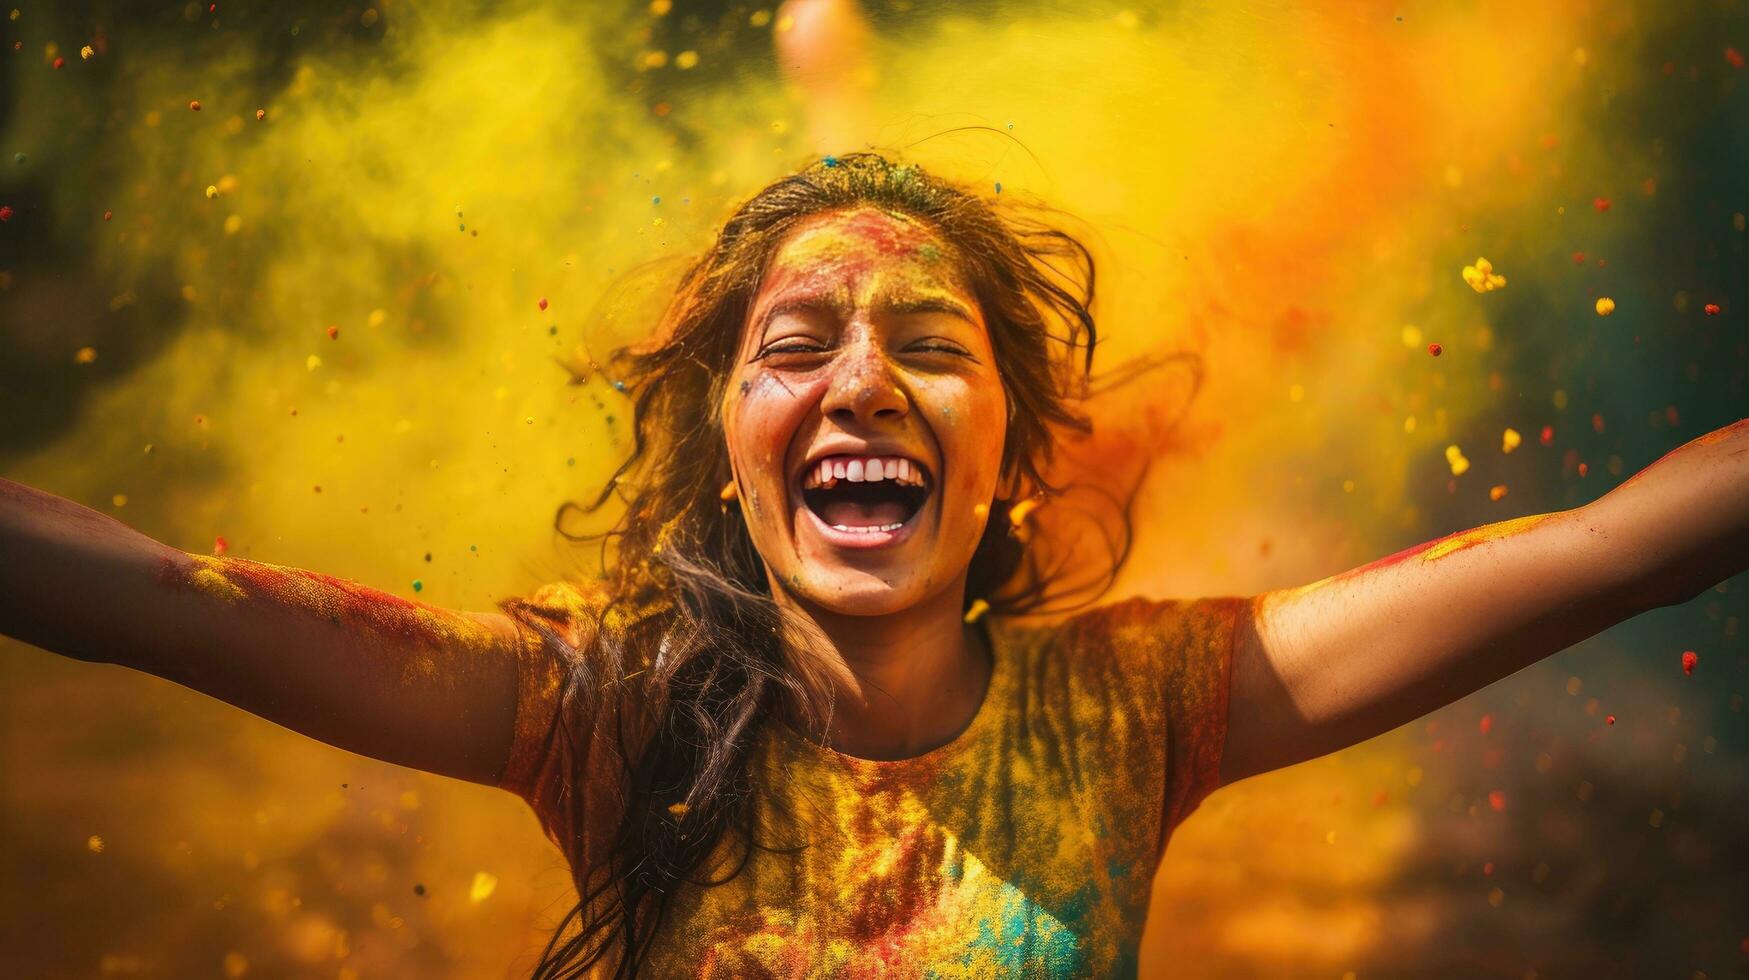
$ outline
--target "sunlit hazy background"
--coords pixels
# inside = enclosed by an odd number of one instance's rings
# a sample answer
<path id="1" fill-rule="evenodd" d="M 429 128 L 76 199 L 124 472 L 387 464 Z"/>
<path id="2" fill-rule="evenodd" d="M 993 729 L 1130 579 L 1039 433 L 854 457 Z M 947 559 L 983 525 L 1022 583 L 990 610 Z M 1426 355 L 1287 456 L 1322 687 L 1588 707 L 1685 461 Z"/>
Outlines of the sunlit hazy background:
<path id="1" fill-rule="evenodd" d="M 1184 3 L 832 0 L 776 6 L 712 2 L 12 3 L 0 10 L 0 474 L 82 501 L 176 547 L 317 569 L 443 605 L 479 609 L 564 574 L 571 560 L 551 531 L 558 503 L 591 494 L 627 445 L 624 397 L 600 383 L 569 387 L 555 356 L 638 335 L 649 300 L 612 298 L 615 283 L 663 281 L 741 198 L 819 155 L 884 147 L 990 196 L 1060 206 L 1099 251 L 1104 363 L 1162 349 L 1199 355 L 1205 380 L 1144 491 L 1137 556 L 1119 591 L 1171 595 L 1245 594 L 1308 582 L 1455 529 L 1587 503 L 1685 440 L 1746 415 L 1745 232 L 1749 176 L 1749 9 L 1736 2 Z M 1143 961 L 1148 976 L 1749 976 L 1749 742 L 1745 580 L 1739 577 L 1685 605 L 1645 615 L 1362 747 L 1219 791 L 1174 838 L 1158 882 Z M 562 860 L 519 799 L 333 750 L 157 678 L 1 641 L 0 973 L 34 977 L 500 977 L 526 971 L 572 895 Z M 1484 256 L 1507 285 L 1480 293 L 1460 273 Z"/>

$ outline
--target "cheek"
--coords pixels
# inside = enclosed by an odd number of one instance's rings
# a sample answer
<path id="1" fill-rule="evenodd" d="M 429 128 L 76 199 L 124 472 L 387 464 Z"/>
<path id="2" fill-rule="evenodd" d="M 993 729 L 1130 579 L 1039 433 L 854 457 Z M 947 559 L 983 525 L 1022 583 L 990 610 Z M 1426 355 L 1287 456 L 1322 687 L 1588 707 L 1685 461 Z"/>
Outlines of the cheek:
<path id="1" fill-rule="evenodd" d="M 741 481 L 756 483 L 782 483 L 786 453 L 805 414 L 804 388 L 777 378 L 765 372 L 755 372 L 738 380 L 725 408 L 725 432 Z"/>
<path id="2" fill-rule="evenodd" d="M 955 490 L 981 493 L 993 484 L 999 469 L 1006 426 L 1006 397 L 997 382 L 955 380 L 939 382 L 931 400 L 936 406 L 933 425 L 949 464 L 950 481 Z"/>

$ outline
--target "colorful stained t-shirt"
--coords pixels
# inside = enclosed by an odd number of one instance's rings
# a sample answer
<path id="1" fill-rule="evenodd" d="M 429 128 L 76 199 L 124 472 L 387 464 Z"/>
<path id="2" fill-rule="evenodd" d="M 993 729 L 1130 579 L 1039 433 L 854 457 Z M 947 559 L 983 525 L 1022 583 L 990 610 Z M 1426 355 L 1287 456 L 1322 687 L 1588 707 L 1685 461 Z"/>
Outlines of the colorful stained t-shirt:
<path id="1" fill-rule="evenodd" d="M 780 844 L 807 842 L 797 853 L 756 852 L 741 874 L 724 885 L 680 891 L 654 947 L 650 976 L 863 977 L 1134 976 L 1155 871 L 1171 830 L 1218 786 L 1235 624 L 1249 606 L 1243 597 L 1162 601 L 1134 599 L 1096 608 L 1046 626 L 985 617 L 994 670 L 985 698 L 968 727 L 951 742 L 914 759 L 875 762 L 838 753 L 770 720 L 759 734 L 752 765 L 762 785 L 758 818 Z M 591 799 L 588 788 L 610 782 L 609 755 L 576 730 L 551 738 L 565 663 L 532 649 L 523 665 L 517 736 L 500 785 L 529 801 L 547 833 L 574 863 L 597 855 L 618 822 L 610 791 Z M 530 597 L 560 630 L 572 630 L 589 605 L 589 593 L 559 582 Z M 742 854 L 724 842 L 721 860 Z"/>

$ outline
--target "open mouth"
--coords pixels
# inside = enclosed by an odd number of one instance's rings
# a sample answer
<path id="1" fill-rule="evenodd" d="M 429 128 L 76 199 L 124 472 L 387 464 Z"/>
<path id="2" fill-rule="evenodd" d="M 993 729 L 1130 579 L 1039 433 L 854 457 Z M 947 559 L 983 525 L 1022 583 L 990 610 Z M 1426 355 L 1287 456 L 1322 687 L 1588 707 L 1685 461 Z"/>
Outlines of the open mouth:
<path id="1" fill-rule="evenodd" d="M 919 462 L 904 457 L 832 455 L 809 464 L 802 474 L 802 499 L 807 508 L 828 527 L 844 533 L 880 535 L 898 531 L 921 510 L 930 493 L 930 475 Z"/>

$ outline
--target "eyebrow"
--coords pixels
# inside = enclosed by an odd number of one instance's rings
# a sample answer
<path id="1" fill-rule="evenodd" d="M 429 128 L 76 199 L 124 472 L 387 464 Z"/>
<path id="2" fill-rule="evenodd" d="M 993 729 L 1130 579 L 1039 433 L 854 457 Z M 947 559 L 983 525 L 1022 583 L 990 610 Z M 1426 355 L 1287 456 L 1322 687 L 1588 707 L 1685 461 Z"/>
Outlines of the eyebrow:
<path id="1" fill-rule="evenodd" d="M 896 298 L 886 297 L 877 300 L 873 312 L 877 315 L 904 315 L 926 313 L 939 313 L 956 316 L 976 326 L 977 321 L 971 312 L 961 303 L 944 297 L 901 296 Z M 848 315 L 849 303 L 840 295 L 813 295 L 793 298 L 781 301 L 768 310 L 761 319 L 759 326 L 761 333 L 779 316 L 794 313 L 821 312 L 834 314 L 843 317 Z"/>

